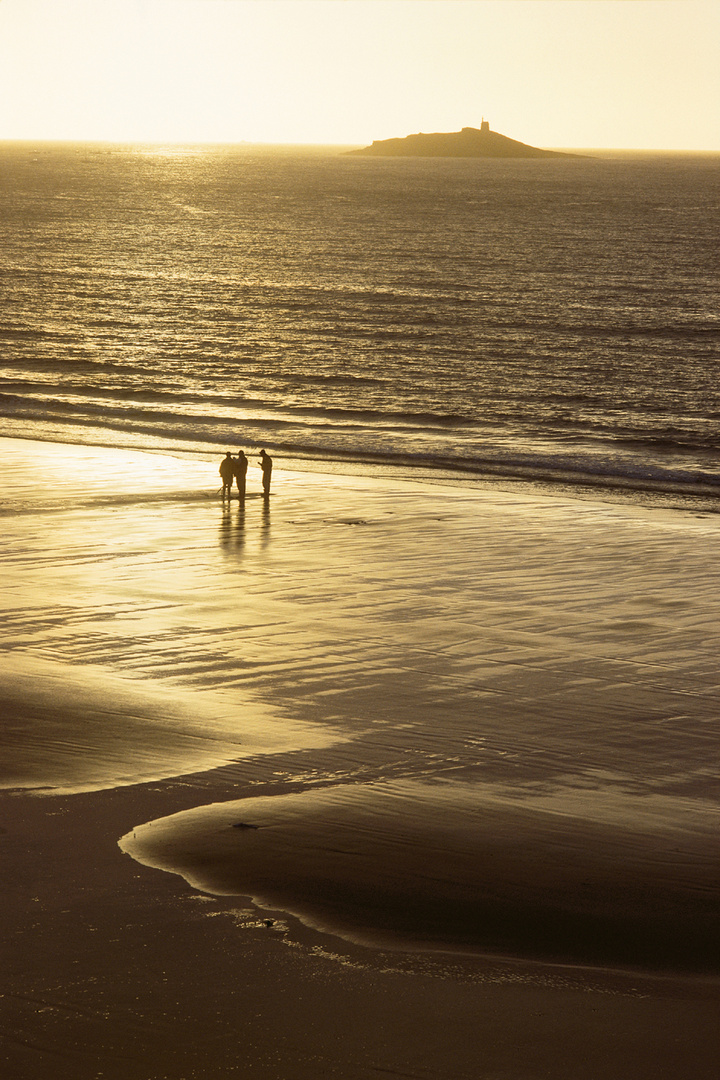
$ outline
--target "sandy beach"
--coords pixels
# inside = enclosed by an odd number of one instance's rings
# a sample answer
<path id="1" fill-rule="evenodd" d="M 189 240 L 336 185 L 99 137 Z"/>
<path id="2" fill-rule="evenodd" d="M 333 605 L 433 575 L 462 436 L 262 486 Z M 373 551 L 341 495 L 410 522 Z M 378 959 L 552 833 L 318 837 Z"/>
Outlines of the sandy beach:
<path id="1" fill-rule="evenodd" d="M 382 1075 L 461 1080 L 715 1080 L 720 1049 L 717 812 L 719 581 L 716 514 L 556 497 L 537 491 L 292 472 L 276 458 L 272 497 L 264 501 L 253 456 L 245 503 L 220 501 L 215 460 L 3 439 L 2 759 L 3 959 L 0 991 L 3 1075 L 18 1080 L 53 1075 L 63 1080 L 310 1079 L 368 1080 Z"/>

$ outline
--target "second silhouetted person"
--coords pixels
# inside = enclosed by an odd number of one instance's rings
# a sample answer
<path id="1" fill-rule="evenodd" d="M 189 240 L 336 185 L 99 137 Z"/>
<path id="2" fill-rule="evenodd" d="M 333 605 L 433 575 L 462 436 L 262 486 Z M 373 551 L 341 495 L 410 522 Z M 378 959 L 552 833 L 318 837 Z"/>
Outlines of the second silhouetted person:
<path id="1" fill-rule="evenodd" d="M 248 460 L 244 452 L 240 450 L 237 455 L 237 459 L 234 464 L 234 472 L 237 485 L 239 498 L 244 500 L 246 492 L 246 476 L 248 465 Z"/>

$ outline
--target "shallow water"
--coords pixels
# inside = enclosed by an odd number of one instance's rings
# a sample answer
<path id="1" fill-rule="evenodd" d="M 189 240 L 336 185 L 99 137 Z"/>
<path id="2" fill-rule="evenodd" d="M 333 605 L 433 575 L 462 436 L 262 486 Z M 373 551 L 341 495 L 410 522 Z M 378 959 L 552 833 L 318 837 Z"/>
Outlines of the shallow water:
<path id="1" fill-rule="evenodd" d="M 185 875 L 200 889 L 254 896 L 350 938 L 439 942 L 453 947 L 583 963 L 665 965 L 715 971 L 718 962 L 712 907 L 719 887 L 713 839 L 718 789 L 716 774 L 718 689 L 715 643 L 720 622 L 716 516 L 490 491 L 277 471 L 272 498 L 263 501 L 254 472 L 246 503 L 224 502 L 197 485 L 207 478 L 184 460 L 108 450 L 37 445 L 6 442 L 5 560 L 13 572 L 4 594 L 5 706 L 3 785 L 47 793 L 102 789 L 215 769 L 247 799 L 256 784 L 275 784 L 275 799 L 206 809 L 140 829 L 128 847 L 139 859 Z M 227 821 L 257 809 L 262 829 L 234 831 Z M 35 493 L 29 480 L 38 453 L 51 483 Z M 98 480 L 121 462 L 124 479 L 107 492 Z M 278 831 L 266 828 L 266 813 L 278 813 Z M 335 846 L 353 853 L 338 866 Z M 427 879 L 428 842 L 436 870 Z"/>
<path id="2" fill-rule="evenodd" d="M 276 470 L 271 498 L 264 501 L 253 464 L 244 505 L 219 499 L 216 468 L 186 457 L 4 440 L 1 730 L 7 948 L 0 1027 L 8 1074 L 93 1080 L 101 1070 L 113 1078 L 256 1075 L 263 1080 L 394 1075 L 632 1080 L 715 1078 L 717 1060 L 718 881 L 717 844 L 717 515 L 462 486 Z"/>

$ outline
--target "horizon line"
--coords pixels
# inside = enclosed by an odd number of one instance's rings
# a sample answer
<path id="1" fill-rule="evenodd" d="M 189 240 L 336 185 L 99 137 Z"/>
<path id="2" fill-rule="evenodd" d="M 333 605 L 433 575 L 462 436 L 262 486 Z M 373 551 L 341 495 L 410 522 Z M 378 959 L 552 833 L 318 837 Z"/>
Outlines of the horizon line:
<path id="1" fill-rule="evenodd" d="M 0 145 L 13 144 L 46 144 L 120 146 L 235 147 L 300 148 L 316 149 L 321 148 L 336 149 L 358 148 L 371 145 L 363 142 L 283 141 L 229 139 L 123 138 L 77 137 L 11 136 L 5 137 L 0 134 Z M 720 155 L 720 148 L 714 149 L 691 147 L 584 146 L 564 146 L 540 146 L 539 149 L 587 152 L 669 154 L 697 154 Z"/>

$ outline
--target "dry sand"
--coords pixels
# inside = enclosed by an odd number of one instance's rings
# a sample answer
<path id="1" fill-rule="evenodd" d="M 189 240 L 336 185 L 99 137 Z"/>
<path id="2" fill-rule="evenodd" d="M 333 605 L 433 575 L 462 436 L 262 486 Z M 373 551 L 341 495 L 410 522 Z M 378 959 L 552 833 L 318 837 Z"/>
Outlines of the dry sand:
<path id="1" fill-rule="evenodd" d="M 166 456 L 6 440 L 3 444 L 3 837 L 2 1061 L 7 1078 L 147 1080 L 236 1077 L 288 1080 L 398 1076 L 484 1080 L 715 1080 L 720 1047 L 716 974 L 677 974 L 683 955 L 653 972 L 481 956 L 463 953 L 457 919 L 432 913 L 437 937 L 417 948 L 429 924 L 401 926 L 396 914 L 373 946 L 383 897 L 404 874 L 409 895 L 439 896 L 451 911 L 478 854 L 467 808 L 495 839 L 494 893 L 501 905 L 564 886 L 575 910 L 590 902 L 578 882 L 630 897 L 631 913 L 652 910 L 698 932 L 692 955 L 717 948 L 716 768 L 720 599 L 716 554 L 720 523 L 716 517 L 514 493 L 285 473 L 279 460 L 269 506 L 257 495 L 259 474 L 251 470 L 246 508 L 219 504 L 213 465 Z M 233 853 L 265 842 L 268 820 L 243 813 L 249 808 L 297 824 L 251 866 Z M 343 879 L 345 892 L 318 899 L 317 882 Z M 401 798 L 393 828 L 382 800 Z M 353 911 L 353 879 L 366 900 Z M 246 895 L 284 910 L 259 910 Z M 329 836 L 344 850 L 333 864 Z"/>

